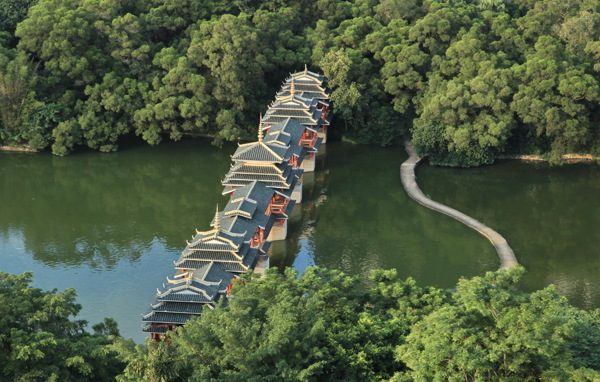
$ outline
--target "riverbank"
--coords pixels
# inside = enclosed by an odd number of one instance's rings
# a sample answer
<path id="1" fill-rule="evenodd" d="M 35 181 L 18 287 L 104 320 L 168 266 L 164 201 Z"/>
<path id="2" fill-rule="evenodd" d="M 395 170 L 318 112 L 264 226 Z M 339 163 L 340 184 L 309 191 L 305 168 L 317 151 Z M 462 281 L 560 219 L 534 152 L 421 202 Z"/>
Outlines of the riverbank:
<path id="1" fill-rule="evenodd" d="M 405 141 L 405 148 L 409 156 L 407 160 L 402 163 L 400 170 L 400 177 L 406 191 L 411 198 L 420 204 L 426 207 L 451 217 L 457 220 L 480 233 L 488 239 L 494 246 L 500 258 L 500 268 L 506 269 L 518 264 L 515 254 L 502 235 L 473 218 L 461 212 L 440 203 L 436 202 L 425 196 L 419 187 L 416 181 L 415 170 L 422 159 L 417 154 L 410 141 Z"/>
<path id="2" fill-rule="evenodd" d="M 21 146 L 17 147 L 11 146 L 0 146 L 0 151 L 18 152 L 22 152 L 35 153 L 41 151 L 30 146 Z"/>
<path id="3" fill-rule="evenodd" d="M 536 161 L 541 161 L 548 162 L 549 160 L 545 157 L 541 155 L 533 155 L 511 154 L 504 154 L 496 157 L 496 159 L 513 160 Z M 600 161 L 600 157 L 594 156 L 590 154 L 563 154 L 560 159 L 570 163 L 577 162 Z"/>

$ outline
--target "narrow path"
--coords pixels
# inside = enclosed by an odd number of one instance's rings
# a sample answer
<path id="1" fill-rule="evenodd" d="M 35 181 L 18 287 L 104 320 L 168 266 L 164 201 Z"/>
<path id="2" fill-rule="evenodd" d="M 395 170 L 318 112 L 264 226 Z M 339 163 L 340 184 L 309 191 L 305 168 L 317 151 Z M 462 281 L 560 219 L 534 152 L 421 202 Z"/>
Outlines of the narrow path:
<path id="1" fill-rule="evenodd" d="M 442 213 L 459 221 L 482 234 L 493 244 L 500 258 L 501 263 L 499 268 L 506 269 L 514 265 L 518 264 L 514 252 L 502 235 L 473 218 L 461 212 L 440 203 L 436 202 L 425 196 L 419 187 L 416 181 L 415 172 L 416 167 L 422 159 L 417 154 L 410 141 L 405 141 L 405 148 L 410 157 L 401 165 L 400 172 L 401 180 L 405 189 L 409 196 L 421 205 Z"/>

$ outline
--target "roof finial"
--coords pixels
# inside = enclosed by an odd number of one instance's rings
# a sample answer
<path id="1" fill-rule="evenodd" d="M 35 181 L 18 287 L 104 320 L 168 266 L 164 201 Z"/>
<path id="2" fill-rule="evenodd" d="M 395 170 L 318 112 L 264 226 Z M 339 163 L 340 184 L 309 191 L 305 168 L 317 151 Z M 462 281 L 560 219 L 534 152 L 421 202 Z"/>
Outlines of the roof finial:
<path id="1" fill-rule="evenodd" d="M 308 71 L 307 67 L 307 65 L 305 62 L 305 66 L 304 71 L 306 75 Z"/>
<path id="2" fill-rule="evenodd" d="M 262 113 L 260 113 L 260 118 L 258 130 L 258 141 L 261 142 L 263 141 L 263 132 L 261 124 L 262 122 Z"/>
<path id="3" fill-rule="evenodd" d="M 293 77 L 292 77 L 290 89 L 290 94 L 293 98 L 294 97 L 295 87 L 295 82 Z"/>
<path id="4" fill-rule="evenodd" d="M 218 205 L 217 203 L 216 210 L 214 221 L 214 227 L 216 231 L 219 231 L 220 229 L 220 225 L 219 214 Z"/>

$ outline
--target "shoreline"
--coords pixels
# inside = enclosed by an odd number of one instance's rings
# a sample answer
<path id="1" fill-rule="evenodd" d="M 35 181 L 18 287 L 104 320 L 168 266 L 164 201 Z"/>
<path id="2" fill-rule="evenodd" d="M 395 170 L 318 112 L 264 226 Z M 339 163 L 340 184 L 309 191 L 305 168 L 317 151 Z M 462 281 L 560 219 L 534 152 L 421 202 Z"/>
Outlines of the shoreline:
<path id="1" fill-rule="evenodd" d="M 506 160 L 514 160 L 531 161 L 546 162 L 550 161 L 542 155 L 532 154 L 503 154 L 495 157 L 495 159 Z M 600 157 L 595 157 L 590 154 L 578 154 L 572 153 L 570 154 L 565 154 L 561 155 L 561 159 L 567 162 L 573 163 L 577 162 L 581 162 L 600 161 Z"/>
<path id="2" fill-rule="evenodd" d="M 14 152 L 37 153 L 42 151 L 31 147 L 27 147 L 23 146 L 24 147 L 19 147 L 7 146 L 3 145 L 1 146 L 0 147 L 0 151 L 13 152 Z"/>

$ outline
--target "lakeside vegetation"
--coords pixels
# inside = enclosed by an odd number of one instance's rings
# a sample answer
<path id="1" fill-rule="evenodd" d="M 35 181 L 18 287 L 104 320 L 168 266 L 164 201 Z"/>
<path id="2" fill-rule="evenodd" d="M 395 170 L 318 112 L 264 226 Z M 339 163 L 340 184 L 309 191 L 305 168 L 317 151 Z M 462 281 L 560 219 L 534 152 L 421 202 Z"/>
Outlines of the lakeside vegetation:
<path id="1" fill-rule="evenodd" d="M 330 80 L 339 134 L 354 142 L 388 145 L 398 143 L 406 133 L 411 135 L 417 149 L 434 164 L 465 166 L 491 163 L 496 155 L 503 153 L 547 154 L 554 163 L 566 152 L 600 153 L 599 105 L 600 97 L 600 2 L 596 0 L 468 0 L 406 0 L 198 1 L 144 0 L 126 3 L 110 0 L 7 0 L 0 7 L 0 142 L 52 149 L 55 154 L 65 155 L 81 144 L 102 151 L 116 151 L 121 136 L 135 134 L 154 145 L 166 138 L 178 139 L 187 132 L 214 136 L 215 143 L 254 136 L 258 116 L 289 71 L 301 70 L 306 62 L 312 70 L 322 70 Z"/>
<path id="2" fill-rule="evenodd" d="M 537 380 L 560 381 L 594 381 L 600 379 L 600 310 L 584 311 L 573 307 L 551 287 L 531 293 L 522 292 L 516 285 L 524 272 L 522 266 L 488 273 L 484 276 L 459 280 L 454 293 L 434 287 L 419 287 L 412 278 L 402 282 L 393 270 L 373 272 L 368 283 L 338 271 L 313 267 L 300 276 L 290 268 L 282 272 L 272 268 L 263 279 L 245 275 L 234 286 L 229 306 L 206 311 L 171 336 L 170 343 L 149 341 L 143 347 L 120 337 L 115 322 L 109 319 L 93 327 L 94 335 L 84 332 L 86 323 L 72 319 L 80 310 L 73 290 L 45 292 L 30 286 L 31 274 L 15 276 L 0 272 L 0 378 L 17 381 L 237 381 L 337 381 L 402 381 L 425 380 L 463 381 Z"/>

